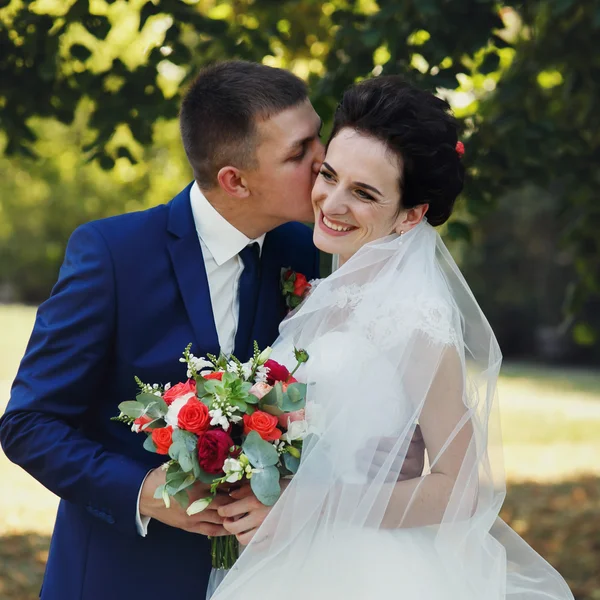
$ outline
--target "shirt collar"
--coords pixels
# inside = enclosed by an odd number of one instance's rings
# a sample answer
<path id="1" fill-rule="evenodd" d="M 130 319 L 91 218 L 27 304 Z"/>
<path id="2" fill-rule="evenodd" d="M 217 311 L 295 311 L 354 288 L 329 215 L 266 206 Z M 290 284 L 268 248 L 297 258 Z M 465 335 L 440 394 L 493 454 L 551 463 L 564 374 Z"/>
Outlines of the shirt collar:
<path id="1" fill-rule="evenodd" d="M 255 242 L 259 244 L 261 253 L 264 242 L 265 234 L 254 240 L 250 239 L 231 224 L 213 207 L 204 195 L 195 181 L 190 191 L 190 200 L 195 226 L 199 237 L 208 249 L 218 266 L 235 256 L 248 245 Z"/>

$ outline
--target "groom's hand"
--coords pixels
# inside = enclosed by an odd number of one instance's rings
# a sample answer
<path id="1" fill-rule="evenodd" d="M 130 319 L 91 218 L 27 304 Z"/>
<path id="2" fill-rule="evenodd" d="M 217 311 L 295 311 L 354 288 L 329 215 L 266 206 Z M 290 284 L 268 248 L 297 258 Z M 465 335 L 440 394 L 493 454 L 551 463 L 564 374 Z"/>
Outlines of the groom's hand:
<path id="1" fill-rule="evenodd" d="M 218 514 L 224 518 L 224 526 L 228 534 L 235 535 L 240 544 L 244 545 L 248 545 L 273 507 L 263 505 L 255 496 L 249 484 L 245 484 L 230 493 L 230 497 L 234 499 L 232 503 L 221 506 L 218 510 Z M 280 483 L 282 490 L 289 484 L 289 480 L 281 480 Z"/>
<path id="2" fill-rule="evenodd" d="M 218 514 L 218 508 L 234 501 L 228 494 L 218 494 L 205 510 L 193 516 L 189 516 L 176 501 L 172 501 L 170 508 L 166 508 L 162 499 L 155 499 L 154 494 L 156 489 L 165 483 L 166 473 L 161 467 L 149 473 L 142 487 L 140 498 L 140 514 L 144 516 L 159 520 L 167 525 L 187 531 L 213 537 L 228 535 L 227 531 L 223 526 L 224 518 Z M 210 495 L 210 486 L 198 483 L 187 491 L 191 502 Z"/>
<path id="3" fill-rule="evenodd" d="M 399 457 L 394 458 L 386 479 L 387 482 L 396 481 L 403 481 L 420 477 L 423 473 L 425 458 L 425 443 L 419 425 L 417 425 L 404 460 L 401 464 Z M 393 450 L 398 441 L 397 438 L 390 438 L 384 437 L 376 440 L 377 445 L 376 452 L 368 451 L 358 457 L 359 468 L 368 470 L 368 476 L 372 478 L 376 477 L 384 463 L 389 459 L 389 455 Z"/>

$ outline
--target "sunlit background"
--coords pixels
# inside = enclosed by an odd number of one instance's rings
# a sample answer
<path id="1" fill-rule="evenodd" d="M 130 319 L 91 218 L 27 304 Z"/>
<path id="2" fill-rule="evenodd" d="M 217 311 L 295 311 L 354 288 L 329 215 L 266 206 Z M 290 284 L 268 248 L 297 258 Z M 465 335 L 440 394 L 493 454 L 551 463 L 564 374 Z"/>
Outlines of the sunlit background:
<path id="1" fill-rule="evenodd" d="M 69 233 L 82 222 L 165 203 L 192 178 L 181 147 L 176 119 L 181 91 L 202 66 L 223 58 L 242 58 L 292 70 L 310 83 L 313 103 L 328 127 L 334 109 L 346 86 L 359 78 L 397 72 L 447 98 L 463 125 L 468 183 L 453 218 L 441 231 L 497 334 L 506 360 L 499 383 L 508 493 L 502 516 L 565 576 L 578 600 L 600 600 L 600 201 L 600 85 L 600 0 L 530 0 L 521 3 L 486 0 L 277 0 L 0 0 L 0 414 L 4 408 L 35 317 L 35 306 L 47 297 L 58 272 Z M 30 600 L 38 596 L 58 500 L 0 454 L 0 600 Z"/>

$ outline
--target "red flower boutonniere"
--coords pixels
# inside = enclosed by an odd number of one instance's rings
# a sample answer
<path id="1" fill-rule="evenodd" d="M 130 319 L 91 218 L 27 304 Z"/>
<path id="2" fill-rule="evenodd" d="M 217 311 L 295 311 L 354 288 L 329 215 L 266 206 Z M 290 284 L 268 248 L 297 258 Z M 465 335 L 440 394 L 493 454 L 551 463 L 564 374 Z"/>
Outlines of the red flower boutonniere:
<path id="1" fill-rule="evenodd" d="M 281 271 L 281 285 L 282 291 L 287 307 L 291 310 L 295 309 L 303 300 L 309 292 L 311 285 L 303 274 L 296 272 L 289 268 L 283 268 Z"/>

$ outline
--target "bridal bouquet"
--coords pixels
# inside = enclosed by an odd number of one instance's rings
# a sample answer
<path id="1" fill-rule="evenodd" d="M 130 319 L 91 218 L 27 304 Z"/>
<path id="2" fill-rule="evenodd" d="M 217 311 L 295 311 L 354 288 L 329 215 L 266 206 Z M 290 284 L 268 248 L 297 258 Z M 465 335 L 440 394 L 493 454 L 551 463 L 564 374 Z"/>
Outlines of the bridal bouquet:
<path id="1" fill-rule="evenodd" d="M 234 356 L 195 357 L 190 351 L 191 345 L 186 348 L 180 361 L 187 364 L 187 381 L 173 385 L 146 384 L 135 378 L 141 390 L 135 400 L 119 404 L 120 415 L 113 419 L 130 425 L 134 432 L 147 434 L 143 447 L 150 452 L 167 455 L 171 458 L 163 467 L 166 471 L 166 483 L 156 490 L 155 498 L 162 498 L 168 508 L 173 498 L 191 515 L 201 512 L 209 505 L 221 485 L 230 485 L 248 479 L 255 496 L 265 505 L 272 506 L 281 494 L 280 477 L 294 474 L 299 466 L 303 440 L 307 433 L 307 426 L 304 416 L 306 385 L 298 382 L 293 376 L 300 365 L 308 360 L 308 354 L 302 350 L 295 350 L 296 366 L 291 372 L 283 365 L 269 359 L 271 348 L 260 351 L 255 342 L 253 358 L 244 364 Z M 237 539 L 233 536 L 212 538 L 212 558 L 214 568 L 231 568 L 238 555 Z M 190 504 L 187 490 L 197 482 L 210 484 L 210 494 Z"/>

